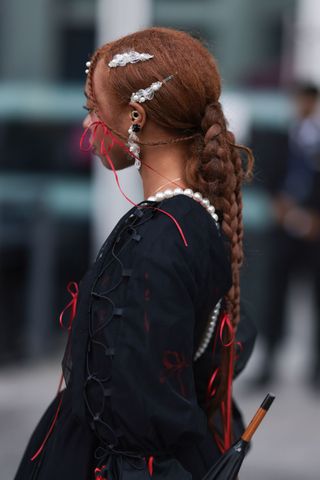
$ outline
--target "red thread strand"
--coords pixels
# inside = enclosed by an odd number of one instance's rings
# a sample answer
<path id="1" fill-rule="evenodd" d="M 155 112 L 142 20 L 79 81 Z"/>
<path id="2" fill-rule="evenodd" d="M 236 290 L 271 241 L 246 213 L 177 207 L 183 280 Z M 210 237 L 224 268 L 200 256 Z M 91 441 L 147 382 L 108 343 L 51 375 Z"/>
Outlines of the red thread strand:
<path id="1" fill-rule="evenodd" d="M 67 327 L 68 330 L 70 330 L 72 325 L 73 320 L 76 314 L 77 303 L 78 295 L 79 290 L 76 282 L 69 282 L 67 286 L 68 291 L 72 297 L 72 299 L 62 311 L 59 317 L 59 321 L 61 328 L 65 328 L 64 324 L 63 323 L 63 317 L 66 311 L 70 308 L 71 308 L 69 323 Z"/>
<path id="2" fill-rule="evenodd" d="M 241 341 L 237 341 L 236 343 L 235 341 L 235 345 L 239 346 L 240 351 L 243 351 L 243 343 Z M 236 355 L 235 357 L 235 361 L 237 361 L 239 359 L 239 355 Z"/>
<path id="3" fill-rule="evenodd" d="M 42 451 L 44 447 L 44 446 L 48 439 L 54 427 L 57 420 L 58 415 L 61 407 L 63 394 L 62 394 L 60 399 L 59 402 L 54 418 L 50 427 L 40 447 L 36 453 L 35 453 L 31 459 L 32 462 Z"/>
<path id="4" fill-rule="evenodd" d="M 216 389 L 211 390 L 215 379 L 220 369 L 218 366 L 213 373 L 210 379 L 207 389 L 208 396 L 212 397 L 216 393 Z"/>
<path id="5" fill-rule="evenodd" d="M 119 189 L 121 193 L 132 205 L 137 206 L 137 204 L 128 197 L 124 192 L 121 187 L 117 173 L 109 154 L 113 147 L 116 145 L 120 146 L 123 150 L 134 158 L 137 158 L 126 146 L 124 143 L 114 136 L 105 123 L 100 120 L 99 121 L 93 122 L 85 129 L 80 139 L 80 150 L 87 152 L 93 147 L 93 143 L 96 137 L 98 132 L 98 128 L 101 127 L 103 132 L 103 137 L 100 142 L 100 153 L 105 157 L 109 164 L 115 177 L 116 182 Z M 175 224 L 183 240 L 185 246 L 188 246 L 185 236 L 180 225 L 173 215 L 160 208 L 151 206 L 144 206 L 144 208 L 153 208 L 167 215 Z M 89 141 L 90 146 L 86 148 L 84 144 L 86 137 L 89 131 L 93 132 L 92 138 Z M 105 138 L 108 137 L 111 139 L 111 143 L 106 149 L 105 142 Z M 154 169 L 144 162 L 144 165 L 151 169 L 155 171 Z M 167 178 L 160 174 L 163 178 Z"/>
<path id="6" fill-rule="evenodd" d="M 153 474 L 153 465 L 154 457 L 152 456 L 150 456 L 148 460 L 148 468 L 150 476 L 154 475 Z"/>
<path id="7" fill-rule="evenodd" d="M 221 320 L 219 331 L 219 336 L 222 346 L 226 348 L 231 348 L 229 359 L 227 378 L 227 390 L 225 399 L 220 402 L 220 410 L 223 428 L 222 439 L 218 434 L 218 432 L 214 432 L 214 439 L 221 453 L 225 452 L 231 447 L 232 437 L 231 427 L 232 407 L 232 392 L 233 372 L 235 340 L 235 332 L 229 316 L 227 312 L 225 312 Z M 207 391 L 208 398 L 216 393 L 216 389 L 213 389 L 213 385 L 219 371 L 219 367 L 214 370 L 208 384 Z M 217 332 L 213 347 L 213 353 L 215 352 L 216 344 L 218 336 Z M 227 337 L 229 341 L 224 342 L 224 333 L 226 328 L 227 330 Z M 241 343 L 240 347 L 242 347 Z"/>
<path id="8" fill-rule="evenodd" d="M 77 282 L 69 282 L 67 286 L 67 290 L 72 295 L 72 299 L 62 311 L 59 317 L 59 323 L 61 328 L 65 328 L 63 322 L 63 317 L 65 312 L 71 307 L 71 312 L 68 327 L 67 325 L 68 335 L 68 339 L 67 346 L 69 343 L 69 339 L 71 331 L 73 321 L 76 314 L 77 302 L 79 289 Z M 52 422 L 47 433 L 44 438 L 43 442 L 35 454 L 31 457 L 31 461 L 35 460 L 39 456 L 43 449 L 56 423 L 60 410 L 62 404 L 63 394 L 65 392 L 62 392 L 55 414 Z M 58 386 L 57 395 L 59 394 L 62 386 L 64 376 L 62 371 L 60 378 Z"/>
<path id="9" fill-rule="evenodd" d="M 104 464 L 101 468 L 101 469 L 97 467 L 96 467 L 94 471 L 95 479 L 96 480 L 107 480 L 102 473 L 102 471 L 105 467 L 105 466 Z"/>
<path id="10" fill-rule="evenodd" d="M 231 323 L 228 313 L 225 314 L 222 320 L 220 331 L 220 338 L 222 345 L 227 348 L 231 348 L 229 358 L 228 373 L 227 382 L 226 403 L 223 401 L 221 405 L 222 413 L 224 421 L 223 420 L 224 430 L 224 447 L 226 452 L 231 446 L 232 436 L 231 427 L 232 405 L 232 388 L 233 374 L 234 352 L 234 340 L 235 334 L 234 329 Z M 231 339 L 228 343 L 223 343 L 223 331 L 224 327 L 228 327 L 228 332 Z"/>
<path id="11" fill-rule="evenodd" d="M 163 357 L 163 364 L 165 368 L 169 374 L 176 374 L 180 387 L 181 394 L 186 397 L 185 387 L 183 383 L 182 376 L 181 378 L 182 369 L 187 368 L 189 365 L 183 355 L 178 352 L 172 351 L 165 351 Z"/>
<path id="12" fill-rule="evenodd" d="M 226 313 L 225 313 L 222 319 L 220 327 L 220 338 L 221 342 L 224 347 L 230 347 L 234 342 L 234 331 L 232 326 L 231 321 L 228 314 Z M 230 335 L 230 340 L 228 343 L 224 343 L 223 338 L 223 332 L 225 327 L 227 327 L 228 330 Z"/>

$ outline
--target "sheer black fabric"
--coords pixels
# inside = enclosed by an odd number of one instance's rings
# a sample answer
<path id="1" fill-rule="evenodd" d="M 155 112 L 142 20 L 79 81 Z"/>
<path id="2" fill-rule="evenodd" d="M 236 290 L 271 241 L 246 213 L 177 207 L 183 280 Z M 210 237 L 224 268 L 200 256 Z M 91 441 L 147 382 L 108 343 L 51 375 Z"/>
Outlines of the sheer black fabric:
<path id="1" fill-rule="evenodd" d="M 29 460 L 43 439 L 53 414 L 57 398 L 48 408 L 31 438 L 17 473 L 15 480 L 46 480 L 74 478 L 86 480 L 94 478 L 94 469 L 98 467 L 108 480 L 139 480 L 150 478 L 147 463 L 149 456 L 154 457 L 152 478 L 200 479 L 220 455 L 208 427 L 205 405 L 206 387 L 213 369 L 212 341 L 205 353 L 196 363 L 192 359 L 200 342 L 210 314 L 218 300 L 228 291 L 231 285 L 231 269 L 224 238 L 208 213 L 199 203 L 182 194 L 160 202 L 144 202 L 133 208 L 121 219 L 99 252 L 96 260 L 81 281 L 76 316 L 74 320 L 70 342 L 63 360 L 63 367 L 67 384 L 59 417 L 41 455 L 33 463 Z M 186 248 L 176 225 L 168 216 L 149 206 L 159 206 L 175 217 L 182 229 L 188 243 Z M 240 432 L 243 428 L 241 414 L 237 409 L 236 425 Z M 245 354 L 246 345 L 244 341 L 241 370 L 247 361 Z M 249 327 L 246 337 L 254 337 L 253 328 Z M 249 339 L 249 357 L 253 340 Z"/>

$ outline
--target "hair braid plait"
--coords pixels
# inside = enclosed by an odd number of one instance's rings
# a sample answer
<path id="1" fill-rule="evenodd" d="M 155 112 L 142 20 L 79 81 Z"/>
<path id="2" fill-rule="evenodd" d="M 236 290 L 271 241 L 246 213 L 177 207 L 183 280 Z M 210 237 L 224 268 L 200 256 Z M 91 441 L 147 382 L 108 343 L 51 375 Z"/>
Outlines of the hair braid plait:
<path id="1" fill-rule="evenodd" d="M 97 49 L 91 58 L 90 63 L 89 71 L 87 77 L 87 82 L 88 94 L 91 101 L 94 105 L 97 110 L 98 110 L 98 106 L 96 100 L 93 84 L 93 74 L 97 64 L 100 58 L 101 53 L 101 49 Z"/>
<path id="2" fill-rule="evenodd" d="M 223 216 L 222 227 L 224 233 L 230 242 L 230 247 L 233 285 L 226 297 L 233 326 L 236 330 L 240 317 L 240 300 L 239 269 L 243 261 L 243 233 L 242 210 L 242 199 L 241 188 L 243 181 L 251 176 L 253 163 L 251 151 L 234 143 L 234 135 L 227 128 L 227 123 L 222 110 L 220 102 L 214 102 L 207 105 L 201 125 L 204 133 L 204 148 L 198 164 L 192 166 L 197 172 L 196 184 L 201 183 L 205 192 Z M 250 157 L 247 171 L 243 170 L 242 160 L 238 149 L 245 149 Z"/>
<path id="3" fill-rule="evenodd" d="M 203 192 L 215 206 L 222 216 L 222 230 L 229 241 L 232 278 L 232 286 L 225 298 L 226 307 L 235 333 L 240 319 L 240 267 L 243 261 L 243 234 L 242 211 L 242 200 L 241 187 L 244 180 L 251 178 L 253 163 L 253 157 L 250 149 L 236 144 L 234 136 L 227 128 L 227 123 L 220 102 L 216 101 L 207 105 L 201 124 L 203 132 L 202 142 L 193 142 L 193 154 L 186 168 L 186 177 L 188 182 L 192 187 Z M 221 366 L 217 382 L 219 386 L 208 407 L 209 411 L 209 419 L 213 420 L 214 413 L 219 409 L 227 391 L 228 381 L 228 366 L 233 357 L 231 350 L 233 347 L 222 349 Z M 247 170 L 243 169 L 242 160 L 239 152 L 242 148 L 247 152 L 249 160 Z"/>

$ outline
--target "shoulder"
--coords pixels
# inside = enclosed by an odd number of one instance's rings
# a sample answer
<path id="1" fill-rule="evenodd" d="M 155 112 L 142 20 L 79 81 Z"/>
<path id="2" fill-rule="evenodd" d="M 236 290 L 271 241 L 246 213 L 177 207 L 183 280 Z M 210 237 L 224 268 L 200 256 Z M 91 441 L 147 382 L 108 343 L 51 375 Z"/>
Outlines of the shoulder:
<path id="1" fill-rule="evenodd" d="M 160 202 L 148 202 L 149 205 L 153 205 L 155 209 L 150 221 L 146 227 L 146 232 L 149 239 L 153 238 L 153 243 L 157 243 L 157 239 L 161 239 L 166 238 L 168 244 L 178 243 L 184 246 L 183 238 L 178 227 L 179 226 L 184 235 L 190 251 L 204 248 L 204 250 L 217 248 L 219 251 L 226 243 L 226 239 L 221 231 L 221 229 L 204 206 L 189 196 L 182 194 L 169 198 L 165 199 Z"/>
<path id="2" fill-rule="evenodd" d="M 160 256 L 163 261 L 178 260 L 179 258 L 191 264 L 198 270 L 204 271 L 215 268 L 229 273 L 230 265 L 228 254 L 228 244 L 227 240 L 211 215 L 202 204 L 187 196 L 182 194 L 156 202 L 142 202 L 139 206 L 145 206 L 145 215 L 149 216 L 148 221 L 141 225 L 142 240 L 139 249 L 142 256 Z M 181 231 L 188 245 L 185 245 Z M 146 213 L 151 210 L 152 214 Z"/>

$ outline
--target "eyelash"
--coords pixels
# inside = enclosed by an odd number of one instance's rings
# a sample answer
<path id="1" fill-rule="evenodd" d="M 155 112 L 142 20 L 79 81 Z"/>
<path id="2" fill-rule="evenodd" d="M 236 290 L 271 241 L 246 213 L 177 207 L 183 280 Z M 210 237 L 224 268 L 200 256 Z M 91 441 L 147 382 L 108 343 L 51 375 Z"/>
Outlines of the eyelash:
<path id="1" fill-rule="evenodd" d="M 83 105 L 83 107 L 86 111 L 90 113 L 93 112 L 93 109 L 88 107 L 85 105 Z"/>

